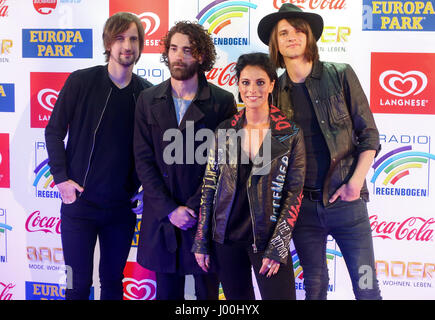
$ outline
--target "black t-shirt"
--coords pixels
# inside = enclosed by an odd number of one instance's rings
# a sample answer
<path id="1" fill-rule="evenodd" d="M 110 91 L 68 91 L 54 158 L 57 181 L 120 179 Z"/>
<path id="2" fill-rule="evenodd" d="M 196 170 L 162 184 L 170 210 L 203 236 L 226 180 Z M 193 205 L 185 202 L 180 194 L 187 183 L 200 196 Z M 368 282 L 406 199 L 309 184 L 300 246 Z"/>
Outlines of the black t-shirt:
<path id="1" fill-rule="evenodd" d="M 98 204 L 109 205 L 115 205 L 121 203 L 127 203 L 134 192 L 134 180 L 135 170 L 134 165 L 133 142 L 134 123 L 135 103 L 133 95 L 133 87 L 132 80 L 127 87 L 120 89 L 112 83 L 112 91 L 95 137 L 95 143 L 88 175 L 82 196 L 85 199 Z"/>
<path id="2" fill-rule="evenodd" d="M 253 163 L 249 157 L 241 148 L 239 140 L 238 147 L 238 170 L 236 188 L 234 200 L 227 225 L 225 235 L 225 242 L 230 243 L 251 244 L 253 240 L 252 220 L 250 211 L 249 202 L 247 191 L 247 183 L 252 169 Z M 246 163 L 246 159 L 250 159 L 248 163 Z"/>
<path id="3" fill-rule="evenodd" d="M 305 83 L 293 83 L 290 95 L 293 106 L 294 114 L 294 121 L 301 126 L 303 131 L 306 151 L 306 174 L 304 186 L 310 188 L 321 189 L 330 164 L 329 153 L 326 142 L 319 126 L 311 100 L 307 89 Z"/>

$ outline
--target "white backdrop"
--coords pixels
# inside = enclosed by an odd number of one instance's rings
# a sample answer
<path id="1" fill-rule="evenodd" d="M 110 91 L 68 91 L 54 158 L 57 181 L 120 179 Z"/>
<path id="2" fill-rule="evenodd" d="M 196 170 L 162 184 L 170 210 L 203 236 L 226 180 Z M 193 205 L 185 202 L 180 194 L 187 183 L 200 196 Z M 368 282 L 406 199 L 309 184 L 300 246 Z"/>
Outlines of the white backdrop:
<path id="1" fill-rule="evenodd" d="M 435 299 L 434 189 L 431 171 L 435 158 L 433 146 L 435 111 L 435 6 L 433 0 L 384 1 L 360 0 L 252 0 L 248 1 L 174 0 L 144 1 L 124 0 L 0 0 L 0 300 L 43 299 L 63 299 L 65 285 L 64 266 L 59 230 L 59 215 L 60 199 L 46 163 L 44 131 L 59 90 L 68 74 L 77 69 L 104 63 L 101 35 L 105 20 L 116 11 L 130 11 L 140 16 L 146 29 L 146 41 L 143 55 L 133 71 L 155 84 L 169 78 L 169 72 L 160 61 L 158 41 L 177 20 L 197 20 L 211 31 L 219 54 L 214 69 L 207 74 L 208 80 L 238 95 L 234 77 L 234 63 L 240 54 L 255 51 L 267 52 L 267 47 L 260 42 L 256 33 L 258 21 L 265 15 L 278 9 L 282 3 L 291 2 L 323 16 L 325 24 L 324 33 L 318 43 L 322 60 L 348 62 L 353 66 L 370 101 L 380 133 L 382 149 L 367 177 L 371 198 L 369 206 L 380 286 L 384 299 Z M 135 264 L 137 238 L 134 238 L 125 274 L 125 299 L 153 299 L 156 291 L 152 273 Z M 344 261 L 334 240 L 328 241 L 328 265 L 330 274 L 329 299 L 354 299 Z M 297 253 L 292 250 L 298 299 L 304 299 L 303 272 L 299 265 Z M 98 277 L 95 273 L 93 297 L 99 298 Z M 193 298 L 190 282 L 187 289 L 187 298 Z"/>

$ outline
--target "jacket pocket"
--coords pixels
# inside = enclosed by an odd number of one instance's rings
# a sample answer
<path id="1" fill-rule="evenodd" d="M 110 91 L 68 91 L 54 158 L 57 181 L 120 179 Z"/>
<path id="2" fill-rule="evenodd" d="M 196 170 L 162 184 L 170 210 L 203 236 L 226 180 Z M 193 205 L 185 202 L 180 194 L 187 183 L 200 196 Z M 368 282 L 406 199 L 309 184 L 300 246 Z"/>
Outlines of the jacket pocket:
<path id="1" fill-rule="evenodd" d="M 330 96 L 328 100 L 329 106 L 328 110 L 329 112 L 329 120 L 331 125 L 339 125 L 343 124 L 346 120 L 350 118 L 350 116 L 346 102 L 344 98 L 341 94 L 337 94 L 337 95 Z"/>

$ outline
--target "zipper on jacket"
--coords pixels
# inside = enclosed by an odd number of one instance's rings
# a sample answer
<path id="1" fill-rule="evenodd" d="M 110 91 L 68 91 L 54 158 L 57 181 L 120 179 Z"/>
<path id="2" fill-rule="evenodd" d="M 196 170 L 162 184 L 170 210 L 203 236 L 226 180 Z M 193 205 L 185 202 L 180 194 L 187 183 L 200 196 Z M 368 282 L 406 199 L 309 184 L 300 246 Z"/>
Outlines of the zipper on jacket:
<path id="1" fill-rule="evenodd" d="M 86 170 L 85 175 L 82 186 L 84 188 L 86 183 L 87 177 L 90 169 L 91 161 L 95 146 L 96 135 L 102 120 L 104 114 L 107 107 L 108 102 L 113 88 L 110 88 L 109 94 L 108 95 L 102 112 L 100 117 L 96 128 L 94 132 L 93 139 L 92 147 L 91 150 L 88 162 L 88 165 Z M 80 197 L 82 193 L 80 193 L 79 196 Z"/>
<path id="2" fill-rule="evenodd" d="M 255 224 L 255 220 L 251 204 L 252 202 L 249 195 L 249 189 L 251 186 L 251 181 L 252 175 L 250 175 L 248 180 L 247 189 L 247 193 L 249 206 L 250 210 L 252 226 L 253 234 L 253 242 L 252 246 L 254 254 L 255 253 L 257 253 L 256 240 Z"/>

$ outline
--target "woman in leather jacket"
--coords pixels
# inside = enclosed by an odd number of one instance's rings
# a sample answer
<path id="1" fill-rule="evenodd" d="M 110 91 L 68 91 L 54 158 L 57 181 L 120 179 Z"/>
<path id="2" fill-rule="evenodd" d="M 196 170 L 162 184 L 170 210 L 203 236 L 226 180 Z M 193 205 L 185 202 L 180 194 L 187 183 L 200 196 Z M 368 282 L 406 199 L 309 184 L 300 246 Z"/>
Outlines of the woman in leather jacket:
<path id="1" fill-rule="evenodd" d="M 276 72 L 267 55 L 262 53 L 250 53 L 239 57 L 236 68 L 240 97 L 246 107 L 232 118 L 221 123 L 216 131 L 214 142 L 209 150 L 208 161 L 202 187 L 202 194 L 197 233 L 192 250 L 200 267 L 205 271 L 216 265 L 226 299 L 255 299 L 251 275 L 252 266 L 262 299 L 296 299 L 293 273 L 289 247 L 293 228 L 297 218 L 302 198 L 302 189 L 305 173 L 305 149 L 301 129 L 294 123 L 287 119 L 281 111 L 271 104 L 271 95 L 277 76 Z"/>

